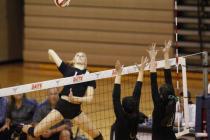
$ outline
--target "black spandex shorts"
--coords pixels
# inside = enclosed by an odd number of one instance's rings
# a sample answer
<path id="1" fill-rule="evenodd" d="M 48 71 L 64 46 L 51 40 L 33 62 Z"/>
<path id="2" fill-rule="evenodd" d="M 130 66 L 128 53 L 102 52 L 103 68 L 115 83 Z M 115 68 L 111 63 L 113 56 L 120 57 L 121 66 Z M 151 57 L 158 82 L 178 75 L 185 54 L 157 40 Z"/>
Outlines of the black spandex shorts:
<path id="1" fill-rule="evenodd" d="M 55 108 L 57 110 L 61 113 L 65 120 L 66 119 L 72 119 L 78 116 L 82 112 L 81 109 L 81 105 L 79 104 L 73 104 L 67 101 L 60 98 Z"/>

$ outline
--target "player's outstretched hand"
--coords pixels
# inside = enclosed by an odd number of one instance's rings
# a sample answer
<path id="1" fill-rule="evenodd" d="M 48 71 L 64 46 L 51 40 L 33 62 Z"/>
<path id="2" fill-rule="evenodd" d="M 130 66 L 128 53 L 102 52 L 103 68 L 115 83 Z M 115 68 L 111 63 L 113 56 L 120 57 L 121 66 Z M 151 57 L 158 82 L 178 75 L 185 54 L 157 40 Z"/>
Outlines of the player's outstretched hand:
<path id="1" fill-rule="evenodd" d="M 148 53 L 151 61 L 155 61 L 157 54 L 158 50 L 156 50 L 156 43 L 153 43 L 149 50 L 147 50 Z"/>
<path id="2" fill-rule="evenodd" d="M 167 41 L 169 42 L 165 41 L 165 46 L 162 50 L 164 57 L 165 58 L 167 58 L 168 60 L 169 56 L 170 49 L 172 45 L 172 41 L 171 40 Z"/>
<path id="3" fill-rule="evenodd" d="M 140 65 L 136 64 L 137 67 L 139 71 L 144 71 L 145 67 L 146 67 L 148 62 L 148 58 L 143 56 L 141 58 L 141 64 Z"/>
<path id="4" fill-rule="evenodd" d="M 122 66 L 119 60 L 117 60 L 115 64 L 115 67 L 117 75 L 121 75 L 122 74 L 123 66 L 123 64 Z"/>
<path id="5" fill-rule="evenodd" d="M 158 50 L 156 50 L 156 43 L 153 43 L 150 49 L 148 51 L 147 49 L 150 59 L 150 72 L 156 72 L 157 65 L 156 60 L 156 58 Z"/>

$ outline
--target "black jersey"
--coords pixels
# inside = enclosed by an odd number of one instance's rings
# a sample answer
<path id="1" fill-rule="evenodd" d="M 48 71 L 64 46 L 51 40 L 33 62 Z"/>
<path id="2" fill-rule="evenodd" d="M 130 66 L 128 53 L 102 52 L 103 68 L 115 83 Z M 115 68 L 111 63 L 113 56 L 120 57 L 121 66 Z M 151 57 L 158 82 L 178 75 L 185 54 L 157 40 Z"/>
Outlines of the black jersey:
<path id="1" fill-rule="evenodd" d="M 71 103 L 67 101 L 60 98 L 57 104 L 55 109 L 56 109 L 62 114 L 65 119 L 72 119 L 79 115 L 82 111 L 81 110 L 81 104 L 77 104 Z M 60 96 L 64 95 L 67 96 L 69 95 L 70 91 L 70 89 L 72 89 L 73 95 L 79 97 L 83 97 L 85 94 L 88 86 L 95 88 L 96 88 L 96 83 L 95 81 L 91 81 L 89 82 L 85 82 L 77 84 L 69 85 L 64 86 L 63 90 L 61 91 Z M 75 68 L 63 62 L 62 62 L 60 66 L 59 68 L 58 66 L 59 71 L 63 74 L 64 77 L 69 77 L 74 76 L 77 72 L 77 75 L 85 74 L 87 71 L 86 69 L 82 70 Z"/>
<path id="2" fill-rule="evenodd" d="M 64 87 L 60 94 L 61 96 L 63 95 L 67 95 L 68 97 L 69 93 L 69 91 L 71 87 L 74 96 L 83 97 L 85 95 L 87 87 L 90 86 L 96 88 L 96 82 L 94 81 L 90 81 L 88 82 L 81 83 L 77 84 L 69 85 L 64 86 Z M 70 77 L 76 75 L 74 74 L 80 75 L 85 74 L 87 71 L 87 69 L 81 70 L 77 68 L 75 68 L 63 62 L 62 62 L 60 66 L 59 68 L 58 66 L 58 70 L 62 73 L 64 77 Z"/>
<path id="3" fill-rule="evenodd" d="M 135 140 L 136 138 L 139 115 L 139 111 L 135 116 L 130 117 L 125 113 L 121 104 L 120 98 L 121 94 L 121 88 L 120 84 L 116 84 L 114 85 L 113 96 L 113 100 L 114 110 L 116 118 L 116 120 L 114 124 L 112 126 L 110 140 L 114 140 L 112 139 L 119 140 Z M 141 92 L 142 82 L 138 81 L 136 84 L 133 94 L 133 96 L 137 101 L 137 106 L 139 107 L 140 98 Z"/>
<path id="4" fill-rule="evenodd" d="M 172 114 L 168 120 L 172 120 L 169 122 L 167 122 L 167 126 L 162 126 L 162 124 L 161 124 L 167 116 L 166 115 L 166 104 L 163 103 L 160 98 L 158 89 L 157 78 L 157 73 L 155 72 L 150 74 L 151 82 L 152 93 L 152 97 L 154 105 L 153 116 L 152 133 L 152 139 L 155 140 L 176 140 L 175 133 L 174 135 L 173 128 L 175 113 L 175 109 L 173 110 Z M 165 78 L 165 82 L 170 85 L 171 85 L 173 89 L 172 96 L 175 96 L 175 94 L 172 82 L 171 70 L 169 69 L 165 69 L 164 72 Z M 175 104 L 174 107 L 175 108 Z"/>

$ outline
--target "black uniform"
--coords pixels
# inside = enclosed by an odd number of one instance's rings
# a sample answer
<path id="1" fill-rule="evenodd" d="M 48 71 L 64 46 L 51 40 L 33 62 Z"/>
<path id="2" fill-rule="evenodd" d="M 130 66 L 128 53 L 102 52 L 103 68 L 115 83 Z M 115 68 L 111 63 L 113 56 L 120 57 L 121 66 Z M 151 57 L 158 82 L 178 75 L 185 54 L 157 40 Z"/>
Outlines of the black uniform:
<path id="1" fill-rule="evenodd" d="M 159 94 L 157 80 L 157 73 L 155 72 L 150 74 L 151 82 L 152 93 L 152 97 L 154 105 L 153 116 L 152 133 L 152 139 L 155 140 L 176 140 L 176 137 L 173 131 L 173 127 L 175 114 L 175 109 L 172 110 L 172 112 L 170 116 L 170 123 L 167 124 L 167 126 L 163 126 L 161 123 L 163 122 L 165 117 L 167 117 L 165 111 L 166 113 L 166 104 L 163 103 L 165 102 L 162 102 Z M 175 96 L 175 94 L 172 82 L 171 70 L 170 69 L 166 69 L 164 70 L 165 80 L 166 84 L 169 84 L 172 88 L 173 89 L 171 94 L 173 95 L 171 96 Z M 175 104 L 174 107 L 175 108 Z"/>
<path id="2" fill-rule="evenodd" d="M 121 94 L 121 85 L 119 84 L 115 84 L 114 87 L 113 93 L 113 97 L 114 111 L 116 116 L 116 120 L 114 124 L 112 125 L 111 132 L 110 140 L 113 140 L 113 137 L 115 137 L 115 140 L 135 140 L 136 138 L 138 122 L 139 117 L 138 117 L 139 112 L 136 113 L 136 116 L 129 117 L 127 113 L 125 113 L 120 100 Z M 142 82 L 138 81 L 137 80 L 133 94 L 133 98 L 136 99 L 137 103 L 138 108 L 139 106 L 141 92 Z"/>
<path id="3" fill-rule="evenodd" d="M 57 104 L 55 109 L 59 111 L 63 116 L 66 119 L 72 119 L 77 116 L 82 112 L 81 109 L 81 104 L 74 104 L 60 98 Z M 76 84 L 64 86 L 63 90 L 61 91 L 60 96 L 65 95 L 65 96 L 69 96 L 70 89 L 72 89 L 73 95 L 79 97 L 83 97 L 85 94 L 88 86 L 96 88 L 96 82 L 94 81 L 89 81 L 91 82 L 87 82 Z M 73 67 L 63 62 L 62 62 L 60 66 L 59 68 L 58 66 L 58 70 L 62 73 L 64 77 L 70 77 L 75 75 L 76 72 L 77 74 L 78 75 L 85 74 L 87 71 L 87 69 L 81 70 Z"/>

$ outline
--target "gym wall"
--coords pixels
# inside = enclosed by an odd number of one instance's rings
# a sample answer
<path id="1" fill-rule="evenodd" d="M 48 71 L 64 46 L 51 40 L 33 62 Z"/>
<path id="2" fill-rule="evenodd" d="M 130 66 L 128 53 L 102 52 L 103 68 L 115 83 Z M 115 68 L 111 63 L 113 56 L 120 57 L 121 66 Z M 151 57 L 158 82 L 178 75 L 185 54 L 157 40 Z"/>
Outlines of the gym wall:
<path id="1" fill-rule="evenodd" d="M 70 7 L 64 8 L 59 8 L 54 5 L 53 0 L 25 0 L 24 10 L 25 8 L 24 47 L 24 60 L 27 62 L 49 62 L 47 52 L 49 48 L 54 49 L 64 60 L 68 60 L 72 58 L 75 52 L 80 51 L 86 52 L 88 56 L 88 63 L 91 65 L 105 65 L 103 66 L 113 65 L 116 59 L 120 59 L 123 64 L 132 64 L 138 60 L 140 60 L 140 56 L 146 55 L 146 51 L 145 51 L 152 42 L 157 42 L 158 45 L 163 45 L 164 41 L 169 39 L 173 39 L 173 0 L 72 0 Z"/>
<path id="2" fill-rule="evenodd" d="M 16 0 L 12 1 L 8 0 L 0 0 L 0 62 L 6 62 L 20 60 L 22 59 L 23 45 L 23 0 Z"/>

